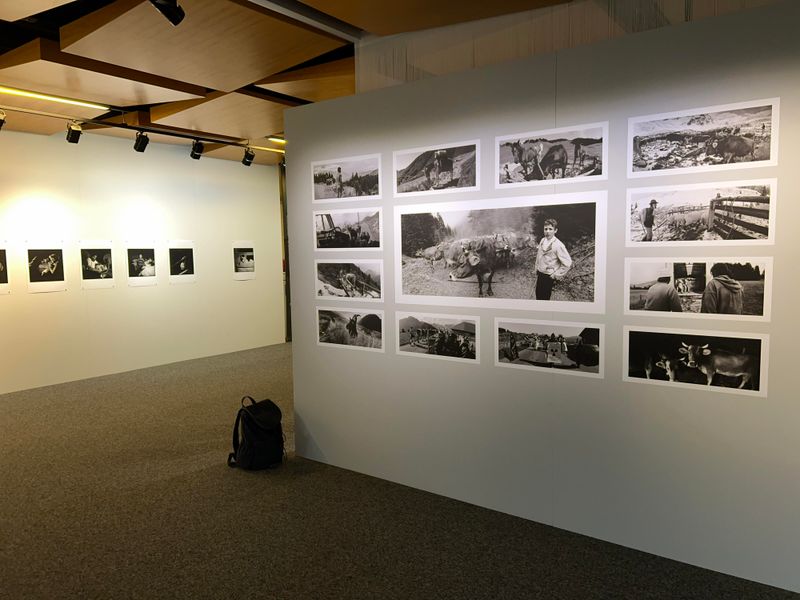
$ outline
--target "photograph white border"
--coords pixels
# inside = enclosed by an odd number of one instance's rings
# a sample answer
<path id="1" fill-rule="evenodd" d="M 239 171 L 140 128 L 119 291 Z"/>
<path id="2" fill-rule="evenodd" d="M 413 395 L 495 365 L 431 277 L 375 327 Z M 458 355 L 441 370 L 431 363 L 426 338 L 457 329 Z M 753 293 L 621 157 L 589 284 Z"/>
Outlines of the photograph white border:
<path id="1" fill-rule="evenodd" d="M 7 240 L 0 240 L 0 249 L 5 250 L 6 258 L 5 266 L 6 270 L 6 276 L 8 279 L 8 283 L 0 283 L 0 295 L 5 295 L 10 294 L 10 290 L 11 278 L 9 271 L 10 267 L 9 266 L 10 261 L 9 256 L 9 248 Z"/>
<path id="2" fill-rule="evenodd" d="M 480 364 L 481 359 L 480 342 L 480 317 L 473 315 L 464 315 L 440 313 L 414 312 L 404 311 L 395 311 L 395 353 L 399 356 L 415 358 L 435 359 L 466 364 L 475 365 Z M 428 318 L 441 318 L 452 319 L 456 321 L 463 321 L 467 320 L 474 321 L 476 333 L 475 336 L 475 345 L 476 355 L 475 359 L 467 359 L 459 357 L 441 356 L 433 354 L 406 352 L 400 350 L 400 319 L 410 316 Z"/>
<path id="3" fill-rule="evenodd" d="M 681 389 L 697 390 L 705 392 L 715 392 L 756 397 L 767 397 L 769 338 L 769 334 L 705 330 L 683 329 L 676 329 L 657 327 L 644 327 L 625 325 L 623 329 L 622 376 L 623 382 L 635 383 Z M 735 339 L 761 340 L 760 387 L 759 391 L 690 383 L 632 377 L 628 376 L 630 358 L 629 357 L 629 335 L 631 331 L 636 332 L 673 334 L 689 336 L 702 336 L 725 337 Z"/>
<path id="4" fill-rule="evenodd" d="M 778 182 L 776 178 L 766 178 L 764 179 L 721 181 L 705 183 L 674 185 L 664 186 L 627 188 L 625 208 L 625 245 L 629 248 L 681 247 L 750 246 L 775 244 L 778 188 Z M 769 234 L 766 239 L 742 240 L 706 240 L 670 241 L 631 241 L 631 214 L 630 210 L 633 194 L 647 194 L 671 191 L 679 191 L 695 189 L 712 189 L 720 187 L 745 187 L 754 185 L 770 185 L 769 218 L 768 222 Z"/>
<path id="5" fill-rule="evenodd" d="M 373 310 L 370 308 L 364 308 L 369 312 L 366 314 L 376 314 L 380 316 L 382 327 L 381 338 L 382 344 L 381 348 L 374 348 L 370 347 L 328 343 L 319 341 L 319 310 L 325 310 L 339 312 L 355 312 L 356 307 L 344 306 L 315 306 L 315 322 L 314 329 L 316 333 L 316 342 L 319 347 L 366 351 L 376 353 L 386 354 L 386 330 L 387 332 L 384 310 Z"/>
<path id="6" fill-rule="evenodd" d="M 607 191 L 590 191 L 536 196 L 522 196 L 511 198 L 495 198 L 455 202 L 394 206 L 394 249 L 395 303 L 482 308 L 584 313 L 596 314 L 605 312 L 606 280 L 607 204 Z M 558 205 L 580 203 L 595 203 L 595 271 L 594 286 L 595 298 L 593 302 L 538 300 L 533 299 L 473 298 L 454 296 L 428 296 L 403 294 L 402 281 L 402 256 L 401 215 L 424 212 L 438 212 Z"/>
<path id="7" fill-rule="evenodd" d="M 314 260 L 314 270 L 313 274 L 314 280 L 315 299 L 318 301 L 334 301 L 374 303 L 380 303 L 384 302 L 385 296 L 385 282 L 383 265 L 384 261 L 381 259 L 348 258 L 338 259 L 318 259 Z M 316 295 L 318 267 L 322 263 L 332 264 L 343 263 L 351 263 L 355 264 L 362 263 L 378 264 L 379 268 L 381 283 L 381 294 L 379 298 L 354 297 L 322 296 Z"/>
<path id="8" fill-rule="evenodd" d="M 481 186 L 480 178 L 481 168 L 481 154 L 480 139 L 471 139 L 473 140 L 458 141 L 441 144 L 410 148 L 393 151 L 392 158 L 392 183 L 393 197 L 400 198 L 446 194 L 471 192 L 480 190 Z M 409 192 L 398 192 L 397 187 L 397 159 L 399 155 L 411 153 L 420 153 L 466 146 L 475 145 L 475 185 L 467 187 L 450 187 L 439 190 L 434 189 Z"/>
<path id="9" fill-rule="evenodd" d="M 78 251 L 80 263 L 81 288 L 85 290 L 94 289 L 105 289 L 114 288 L 116 284 L 117 270 L 119 261 L 112 240 L 80 240 L 78 244 Z M 110 249 L 112 258 L 112 277 L 101 279 L 85 279 L 83 276 L 83 249 Z M 126 263 L 127 261 L 127 249 L 126 251 Z"/>
<path id="10" fill-rule="evenodd" d="M 312 238 L 315 252 L 381 252 L 384 248 L 383 244 L 384 236 L 384 220 L 382 207 L 362 207 L 325 210 L 314 210 L 312 213 L 311 225 L 312 229 Z M 374 211 L 379 213 L 379 246 L 375 247 L 343 248 L 318 248 L 316 238 L 316 216 L 320 214 L 334 214 L 358 212 L 372 212 Z"/>
<path id="11" fill-rule="evenodd" d="M 598 122 L 543 130 L 516 133 L 495 137 L 494 170 L 494 186 L 495 190 L 548 185 L 556 185 L 608 181 L 609 121 Z M 603 131 L 602 163 L 603 167 L 601 175 L 588 177 L 574 177 L 562 179 L 550 179 L 518 182 L 500 183 L 500 146 L 502 142 L 510 140 L 517 140 L 521 138 L 543 136 L 573 131 L 580 129 L 587 129 L 599 126 Z"/>
<path id="12" fill-rule="evenodd" d="M 382 185 L 382 155 L 379 153 L 320 160 L 310 162 L 310 169 L 311 193 L 312 204 L 321 204 L 339 202 L 345 202 L 381 199 L 383 190 Z M 364 160 L 376 157 L 378 168 L 378 194 L 339 198 L 314 199 L 314 166 L 339 162 L 341 163 L 349 161 Z"/>
<path id="13" fill-rule="evenodd" d="M 737 256 L 699 257 L 694 256 L 670 257 L 656 256 L 652 257 L 626 257 L 624 269 L 624 293 L 623 300 L 624 316 L 679 318 L 703 320 L 731 320 L 753 322 L 769 322 L 771 318 L 772 286 L 773 280 L 773 256 Z M 750 315 L 656 311 L 634 310 L 630 309 L 630 264 L 636 263 L 669 262 L 673 264 L 677 262 L 726 263 L 732 263 L 757 262 L 766 262 L 767 269 L 764 281 L 763 315 Z"/>
<path id="14" fill-rule="evenodd" d="M 571 322 L 500 317 L 494 317 L 493 330 L 494 366 L 542 373 L 557 373 L 561 375 L 575 376 L 596 379 L 604 379 L 605 363 L 605 325 L 596 323 Z M 590 327 L 599 329 L 600 335 L 598 373 L 593 373 L 548 367 L 541 367 L 534 365 L 519 365 L 511 363 L 502 363 L 499 359 L 499 326 L 501 322 L 537 325 L 544 325 L 583 328 Z"/>
<path id="15" fill-rule="evenodd" d="M 149 240 L 139 241 L 135 240 L 126 242 L 124 250 L 125 266 L 125 274 L 127 278 L 128 286 L 133 287 L 148 287 L 157 286 L 160 269 L 164 268 L 159 266 L 159 249 L 153 240 Z M 156 274 L 151 277 L 131 277 L 129 267 L 129 256 L 128 252 L 132 249 L 153 249 L 155 262 Z"/>
<path id="16" fill-rule="evenodd" d="M 669 112 L 630 117 L 628 120 L 626 160 L 626 172 L 629 179 L 702 172 L 725 171 L 746 168 L 776 167 L 778 163 L 778 152 L 780 97 L 774 97 L 749 101 L 708 106 Z M 705 113 L 725 111 L 772 105 L 772 126 L 770 144 L 770 160 L 753 162 L 712 165 L 643 171 L 634 171 L 632 163 L 633 159 L 633 126 L 639 123 L 657 120 L 688 116 Z"/>
<path id="17" fill-rule="evenodd" d="M 166 250 L 167 266 L 167 270 L 170 284 L 184 284 L 195 283 L 197 278 L 196 246 L 194 240 L 168 240 Z M 192 252 L 193 273 L 189 275 L 171 275 L 171 262 L 170 249 L 191 248 Z"/>
<path id="18" fill-rule="evenodd" d="M 27 275 L 29 293 L 40 293 L 63 292 L 67 290 L 67 269 L 66 260 L 67 254 L 65 240 L 53 240 L 49 241 L 33 240 L 25 242 L 24 252 L 25 260 L 25 267 Z M 64 278 L 62 281 L 42 282 L 34 282 L 30 281 L 29 251 L 33 249 L 53 249 L 61 251 L 62 269 Z"/>
<path id="19" fill-rule="evenodd" d="M 233 280 L 238 281 L 246 281 L 255 280 L 256 278 L 257 267 L 256 248 L 253 240 L 232 240 L 230 260 L 233 261 L 230 263 L 232 271 Z M 250 272 L 237 272 L 235 269 L 235 257 L 234 253 L 236 248 L 252 248 L 254 256 L 254 271 Z"/>

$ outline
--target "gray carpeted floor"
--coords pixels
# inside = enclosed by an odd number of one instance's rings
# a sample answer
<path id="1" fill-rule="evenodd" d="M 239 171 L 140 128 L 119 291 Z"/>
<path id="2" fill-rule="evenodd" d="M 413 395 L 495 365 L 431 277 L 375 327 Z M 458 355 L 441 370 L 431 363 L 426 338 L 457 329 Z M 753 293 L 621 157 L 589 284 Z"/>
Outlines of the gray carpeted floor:
<path id="1" fill-rule="evenodd" d="M 291 345 L 281 345 L 0 396 L 0 598 L 134 598 L 390 599 L 637 599 L 659 598 L 748 599 L 799 598 L 795 594 L 674 562 L 296 457 L 276 471 L 251 473 L 230 469 L 225 465 L 233 419 L 242 394 L 273 398 L 284 410 L 288 443 L 292 445 Z"/>

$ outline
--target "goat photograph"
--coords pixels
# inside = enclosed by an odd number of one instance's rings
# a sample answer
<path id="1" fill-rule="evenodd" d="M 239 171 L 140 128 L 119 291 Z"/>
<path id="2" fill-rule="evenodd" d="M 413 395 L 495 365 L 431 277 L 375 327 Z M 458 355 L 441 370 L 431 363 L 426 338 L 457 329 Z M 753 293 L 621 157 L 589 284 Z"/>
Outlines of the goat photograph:
<path id="1" fill-rule="evenodd" d="M 628 122 L 628 150 L 627 171 L 629 177 L 635 177 L 755 167 L 777 166 L 779 98 L 722 105 L 630 118 Z"/>
<path id="2" fill-rule="evenodd" d="M 361 312 L 345 311 L 335 308 L 320 307 L 316 308 L 318 323 L 318 345 L 325 346 L 383 352 L 383 312 L 365 310 Z"/>
<path id="3" fill-rule="evenodd" d="M 607 179 L 606 165 L 607 157 L 608 122 L 555 129 L 513 134 L 496 138 L 495 187 L 500 188 L 590 180 L 594 181 Z"/>
<path id="4" fill-rule="evenodd" d="M 713 331 L 678 330 L 656 328 L 647 329 L 625 326 L 623 336 L 623 377 L 625 381 L 695 389 L 702 389 L 750 395 L 766 396 L 768 336 L 764 334 L 743 335 L 738 333 Z"/>
<path id="5" fill-rule="evenodd" d="M 739 181 L 644 188 L 629 188 L 627 195 L 626 228 L 626 246 L 631 247 L 658 246 L 697 246 L 756 245 L 773 244 L 776 216 L 777 181 L 773 179 Z"/>
<path id="6" fill-rule="evenodd" d="M 605 191 L 578 194 L 402 206 L 395 207 L 395 238 L 400 240 L 395 249 L 396 301 L 406 303 L 585 312 L 602 312 L 602 291 L 605 268 Z"/>
<path id="7" fill-rule="evenodd" d="M 369 155 L 319 161 L 311 163 L 313 196 L 312 202 L 331 202 L 343 200 L 361 200 L 381 197 L 380 184 L 380 154 Z"/>
<path id="8" fill-rule="evenodd" d="M 479 140 L 462 142 L 457 142 L 447 145 L 400 150 L 393 152 L 394 194 L 407 196 L 470 191 L 480 189 L 478 168 L 479 160 Z"/>
<path id="9" fill-rule="evenodd" d="M 399 312 L 396 314 L 397 336 L 397 351 L 399 355 L 413 356 L 425 358 L 435 358 L 477 364 L 479 360 L 479 338 L 480 322 L 478 317 L 472 316 L 448 315 L 421 313 Z"/>
<path id="10" fill-rule="evenodd" d="M 382 260 L 350 260 L 333 259 L 315 261 L 315 287 L 317 297 L 327 299 L 369 301 L 379 302 L 383 300 L 382 287 Z"/>
<path id="11" fill-rule="evenodd" d="M 772 281 L 772 257 L 727 257 L 723 259 L 706 257 L 674 258 L 625 258 L 625 282 L 627 301 L 624 314 L 643 315 L 654 312 L 660 316 L 669 317 L 673 316 L 708 319 L 723 319 L 743 321 L 769 321 Z"/>

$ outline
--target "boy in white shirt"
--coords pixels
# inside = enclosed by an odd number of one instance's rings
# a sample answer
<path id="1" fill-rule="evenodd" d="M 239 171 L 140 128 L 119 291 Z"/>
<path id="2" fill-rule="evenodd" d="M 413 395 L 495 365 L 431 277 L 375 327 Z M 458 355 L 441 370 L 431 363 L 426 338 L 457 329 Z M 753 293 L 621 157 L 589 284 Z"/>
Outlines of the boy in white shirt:
<path id="1" fill-rule="evenodd" d="M 544 236 L 540 241 L 538 245 L 535 265 L 537 273 L 535 295 L 537 300 L 550 300 L 553 286 L 555 282 L 561 280 L 572 266 L 572 260 L 565 246 L 555 235 L 557 231 L 557 221 L 553 219 L 546 219 L 544 223 Z"/>

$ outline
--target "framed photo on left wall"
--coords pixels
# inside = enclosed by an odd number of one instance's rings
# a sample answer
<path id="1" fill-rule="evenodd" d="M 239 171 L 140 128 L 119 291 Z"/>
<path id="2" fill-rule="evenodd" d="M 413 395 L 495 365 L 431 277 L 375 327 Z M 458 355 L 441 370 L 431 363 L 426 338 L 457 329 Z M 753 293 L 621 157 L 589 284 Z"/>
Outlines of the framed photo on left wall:
<path id="1" fill-rule="evenodd" d="M 6 243 L 0 240 L 0 294 L 8 294 L 9 292 L 8 264 L 7 257 Z"/>
<path id="2" fill-rule="evenodd" d="M 256 273 L 255 250 L 253 240 L 236 240 L 232 242 L 233 272 L 233 279 L 238 281 L 253 280 L 256 278 Z"/>

